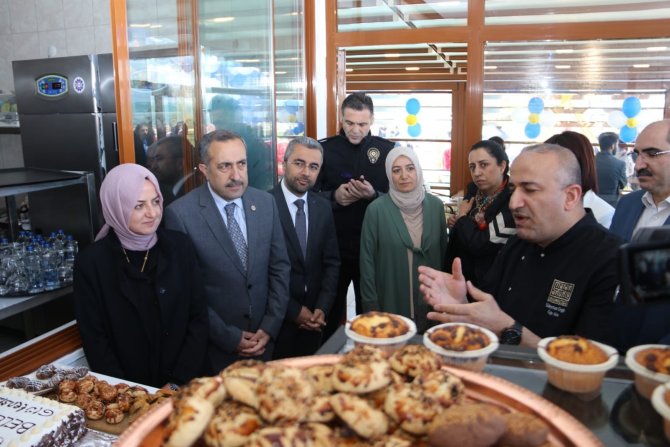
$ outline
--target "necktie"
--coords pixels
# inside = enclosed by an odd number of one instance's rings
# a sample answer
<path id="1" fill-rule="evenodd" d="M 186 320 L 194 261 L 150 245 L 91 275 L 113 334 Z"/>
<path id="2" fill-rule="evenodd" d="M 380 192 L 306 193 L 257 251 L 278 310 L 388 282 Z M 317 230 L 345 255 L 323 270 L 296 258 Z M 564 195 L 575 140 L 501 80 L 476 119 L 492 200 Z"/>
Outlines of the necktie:
<path id="1" fill-rule="evenodd" d="M 227 217 L 229 233 L 245 270 L 247 269 L 247 245 L 238 223 L 234 215 L 236 203 L 228 203 L 225 207 Z"/>
<path id="2" fill-rule="evenodd" d="M 293 203 L 298 207 L 295 220 L 295 226 L 297 235 L 302 251 L 304 259 L 306 257 L 307 235 L 306 216 L 304 210 L 304 199 L 298 199 Z"/>

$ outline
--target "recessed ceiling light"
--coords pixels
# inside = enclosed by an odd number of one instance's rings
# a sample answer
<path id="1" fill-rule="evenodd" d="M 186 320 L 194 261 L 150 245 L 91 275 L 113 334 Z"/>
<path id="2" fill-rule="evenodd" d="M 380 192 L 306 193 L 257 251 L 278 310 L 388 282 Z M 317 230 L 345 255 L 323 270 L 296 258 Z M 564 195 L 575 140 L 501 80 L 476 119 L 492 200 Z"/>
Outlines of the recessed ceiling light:
<path id="1" fill-rule="evenodd" d="M 665 51 L 669 48 L 668 47 L 662 46 L 656 46 L 652 47 L 647 47 L 647 51 L 654 52 Z"/>
<path id="2" fill-rule="evenodd" d="M 140 23 L 136 24 L 130 24 L 130 27 L 135 28 L 147 28 L 151 27 L 151 24 L 149 23 Z"/>
<path id="3" fill-rule="evenodd" d="M 484 69 L 487 70 L 495 70 L 499 67 L 491 65 L 493 66 L 484 66 Z"/>
<path id="4" fill-rule="evenodd" d="M 557 49 L 555 52 L 558 54 L 564 54 L 573 53 L 574 51 L 574 49 Z"/>
<path id="5" fill-rule="evenodd" d="M 285 71 L 275 71 L 275 75 L 284 75 L 288 73 Z"/>
<path id="6" fill-rule="evenodd" d="M 405 70 L 408 71 L 419 71 L 420 69 L 420 67 L 405 67 Z"/>
<path id="7" fill-rule="evenodd" d="M 352 68 L 348 68 L 347 67 L 346 72 L 352 72 L 355 70 Z"/>
<path id="8" fill-rule="evenodd" d="M 650 64 L 634 64 L 633 67 L 636 68 L 649 68 L 650 66 Z"/>
<path id="9" fill-rule="evenodd" d="M 218 17 L 210 20 L 213 22 L 216 23 L 221 23 L 230 22 L 235 20 L 235 17 L 229 16 L 225 16 L 227 17 Z"/>
<path id="10" fill-rule="evenodd" d="M 398 53 L 386 53 L 385 52 L 384 57 L 389 58 L 399 58 L 400 56 L 400 54 Z"/>
<path id="11" fill-rule="evenodd" d="M 242 63 L 257 63 L 261 61 L 258 59 L 237 59 L 237 62 Z"/>
<path id="12" fill-rule="evenodd" d="M 558 69 L 570 69 L 571 67 L 571 65 L 555 65 L 555 68 Z"/>

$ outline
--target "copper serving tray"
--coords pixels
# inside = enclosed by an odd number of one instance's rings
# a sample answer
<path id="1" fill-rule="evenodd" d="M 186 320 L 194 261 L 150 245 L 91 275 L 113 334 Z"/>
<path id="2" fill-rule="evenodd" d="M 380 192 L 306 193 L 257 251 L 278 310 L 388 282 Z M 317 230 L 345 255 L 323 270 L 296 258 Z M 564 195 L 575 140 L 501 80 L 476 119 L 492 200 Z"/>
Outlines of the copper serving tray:
<path id="1" fill-rule="evenodd" d="M 490 402 L 506 407 L 513 411 L 520 411 L 535 415 L 543 420 L 550 428 L 549 442 L 553 447 L 599 447 L 603 445 L 595 435 L 576 419 L 562 409 L 538 395 L 524 388 L 505 380 L 485 373 L 475 372 L 447 366 L 443 366 L 444 369 L 461 378 L 466 388 L 466 396 L 475 401 Z M 164 428 L 163 422 L 172 411 L 172 401 L 167 401 L 154 408 L 134 422 L 118 439 L 114 445 L 118 447 L 159 447 L 162 441 Z M 320 364 L 333 364 L 339 361 L 340 355 L 322 355 L 281 360 L 279 363 L 302 368 Z"/>

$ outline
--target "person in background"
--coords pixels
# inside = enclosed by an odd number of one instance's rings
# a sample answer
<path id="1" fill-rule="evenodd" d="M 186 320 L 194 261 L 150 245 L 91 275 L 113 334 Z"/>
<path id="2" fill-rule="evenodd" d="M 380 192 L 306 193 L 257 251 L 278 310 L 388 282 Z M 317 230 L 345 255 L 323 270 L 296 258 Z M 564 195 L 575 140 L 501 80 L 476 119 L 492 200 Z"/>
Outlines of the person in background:
<path id="1" fill-rule="evenodd" d="M 313 192 L 309 192 L 316 180 L 323 160 L 323 149 L 316 140 L 304 136 L 291 139 L 283 156 L 284 177 L 272 191 L 276 202 L 283 230 L 291 266 L 288 309 L 275 345 L 274 358 L 313 355 L 321 345 L 321 336 L 334 300 L 340 265 L 335 227 L 329 202 Z"/>
<path id="2" fill-rule="evenodd" d="M 427 318 L 428 307 L 419 291 L 418 266 L 423 265 L 442 270 L 447 243 L 446 223 L 442 201 L 436 197 L 424 191 L 422 170 L 416 153 L 409 148 L 398 146 L 389 152 L 385 162 L 390 188 L 389 193 L 370 204 L 365 214 L 361 233 L 360 276 L 363 311 L 381 310 L 403 315 L 415 321 L 420 332 L 424 332 L 429 326 Z"/>
<path id="3" fill-rule="evenodd" d="M 620 236 L 626 241 L 630 241 L 635 231 L 642 227 L 670 225 L 670 120 L 662 120 L 650 124 L 642 130 L 635 142 L 635 152 L 637 156 L 635 163 L 635 172 L 642 189 L 626 195 L 619 201 L 612 222 L 611 231 Z"/>
<path id="4" fill-rule="evenodd" d="M 442 322 L 466 322 L 481 325 L 498 334 L 502 343 L 535 346 L 542 337 L 575 334 L 598 340 L 606 339 L 613 310 L 615 293 L 619 280 L 614 264 L 620 240 L 596 222 L 592 214 L 584 210 L 582 194 L 580 165 L 572 151 L 550 143 L 525 147 L 511 165 L 510 174 L 511 197 L 509 201 L 517 232 L 500 251 L 481 286 L 476 287 L 463 276 L 458 258 L 453 261 L 452 275 L 423 266 L 419 268 L 420 290 L 434 310 L 427 317 Z"/>
<path id="5" fill-rule="evenodd" d="M 93 371 L 126 380 L 157 387 L 170 383 L 182 384 L 205 373 L 205 357 L 207 345 L 208 321 L 204 291 L 194 249 L 187 237 L 180 233 L 159 228 L 163 203 L 157 179 L 147 169 L 135 164 L 123 164 L 110 170 L 101 185 L 100 197 L 105 223 L 93 244 L 83 249 L 76 258 L 74 269 L 74 297 L 77 322 L 87 360 Z"/>
<path id="6" fill-rule="evenodd" d="M 498 252 L 515 232 L 514 221 L 508 205 L 511 194 L 508 184 L 509 161 L 506 153 L 499 144 L 491 140 L 483 140 L 472 145 L 468 157 L 468 165 L 475 187 L 470 200 L 463 200 L 457 214 L 450 217 L 448 224 L 450 228 L 447 256 L 445 263 L 447 271 L 451 273 L 451 266 L 455 258 L 460 258 L 464 275 L 477 286 L 491 266 Z"/>
<path id="7" fill-rule="evenodd" d="M 621 190 L 627 185 L 626 166 L 624 161 L 617 159 L 614 155 L 618 147 L 619 138 L 617 134 L 613 132 L 606 132 L 599 135 L 598 139 L 600 147 L 600 151 L 596 154 L 595 158 L 597 177 L 598 195 L 610 205 L 615 207 L 619 199 Z"/>
<path id="8" fill-rule="evenodd" d="M 374 120 L 374 108 L 372 99 L 364 93 L 352 93 L 342 102 L 340 119 L 342 127 L 339 134 L 319 141 L 324 148 L 324 162 L 314 189 L 331 203 L 336 228 L 341 261 L 341 265 L 335 301 L 324 335 L 324 341 L 331 336 L 342 323 L 346 315 L 346 305 L 348 286 L 353 282 L 356 299 L 356 314 L 361 313 L 362 309 L 361 303 L 359 262 L 360 250 L 360 236 L 364 215 L 369 204 L 382 194 L 388 192 L 389 185 L 385 170 L 385 162 L 387 154 L 394 146 L 393 142 L 371 134 L 370 129 Z"/>
<path id="9" fill-rule="evenodd" d="M 597 195 L 598 189 L 596 167 L 593 147 L 587 137 L 582 134 L 572 131 L 565 131 L 549 138 L 545 143 L 556 144 L 566 148 L 573 152 L 579 161 L 581 172 L 582 182 L 581 184 L 584 197 L 583 204 L 585 208 L 590 209 L 597 221 L 606 228 L 609 228 L 614 214 L 614 208 Z"/>
<path id="10" fill-rule="evenodd" d="M 248 186 L 246 148 L 241 136 L 227 131 L 218 130 L 207 134 L 200 141 L 200 162 L 198 168 L 208 181 L 175 201 L 166 210 L 165 227 L 188 234 L 195 247 L 196 255 L 203 274 L 201 279 L 205 286 L 209 315 L 209 335 L 208 358 L 212 372 L 217 372 L 234 362 L 244 358 L 271 359 L 273 347 L 285 316 L 289 297 L 288 287 L 290 272 L 290 264 L 275 200 L 269 193 Z"/>
<path id="11" fill-rule="evenodd" d="M 155 135 L 153 128 L 149 122 L 145 122 L 137 125 L 135 129 L 135 133 L 139 138 L 142 143 L 143 148 L 145 155 L 149 148 L 156 140 Z"/>
<path id="12" fill-rule="evenodd" d="M 191 144 L 183 136 L 171 136 L 159 140 L 150 147 L 147 153 L 147 166 L 157 178 L 164 198 L 164 206 L 166 207 L 176 199 L 184 194 L 184 183 L 187 177 L 183 175 L 183 154 L 191 155 L 192 149 Z"/>

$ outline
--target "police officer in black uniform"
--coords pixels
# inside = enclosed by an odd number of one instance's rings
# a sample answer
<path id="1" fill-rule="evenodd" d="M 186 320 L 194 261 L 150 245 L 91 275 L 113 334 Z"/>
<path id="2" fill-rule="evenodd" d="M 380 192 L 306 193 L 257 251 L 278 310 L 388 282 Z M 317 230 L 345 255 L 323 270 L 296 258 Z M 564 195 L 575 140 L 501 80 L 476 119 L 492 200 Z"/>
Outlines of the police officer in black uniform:
<path id="1" fill-rule="evenodd" d="M 388 153 L 396 143 L 370 134 L 370 129 L 374 119 L 373 103 L 371 98 L 363 93 L 353 93 L 344 100 L 341 107 L 341 129 L 338 135 L 320 140 L 324 150 L 323 165 L 314 189 L 331 202 L 340 252 L 341 264 L 337 294 L 325 328 L 323 340 L 327 340 L 339 326 L 346 316 L 346 297 L 349 284 L 353 280 L 356 299 L 356 314 L 361 312 L 359 257 L 360 251 L 360 236 L 364 215 L 369 203 L 383 193 L 388 193 L 389 185 L 385 169 L 385 161 Z"/>

